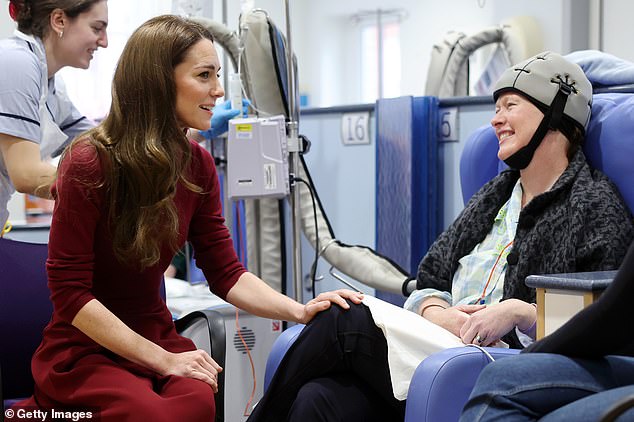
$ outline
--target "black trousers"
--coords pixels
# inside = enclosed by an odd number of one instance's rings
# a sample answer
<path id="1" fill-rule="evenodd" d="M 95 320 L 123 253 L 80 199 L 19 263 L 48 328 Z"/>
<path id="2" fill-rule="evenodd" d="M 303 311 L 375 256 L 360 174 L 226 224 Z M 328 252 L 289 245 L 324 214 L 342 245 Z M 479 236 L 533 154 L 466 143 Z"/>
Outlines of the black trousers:
<path id="1" fill-rule="evenodd" d="M 387 344 L 383 333 L 375 324 L 369 309 L 364 305 L 356 305 L 349 302 L 351 309 L 345 310 L 335 305 L 315 317 L 305 328 L 283 358 L 267 390 L 249 418 L 247 422 L 320 421 L 362 421 L 369 422 L 402 421 L 404 417 L 405 402 L 396 400 L 393 396 L 387 357 Z"/>

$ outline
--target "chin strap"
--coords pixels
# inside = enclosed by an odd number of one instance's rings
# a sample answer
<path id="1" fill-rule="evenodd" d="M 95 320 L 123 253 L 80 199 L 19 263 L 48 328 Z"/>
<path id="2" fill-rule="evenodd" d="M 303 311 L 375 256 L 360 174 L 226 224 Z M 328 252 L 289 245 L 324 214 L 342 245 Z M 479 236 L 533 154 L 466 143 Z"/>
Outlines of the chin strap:
<path id="1" fill-rule="evenodd" d="M 549 130 L 555 130 L 559 129 L 563 118 L 563 114 L 568 97 L 572 92 L 576 92 L 574 86 L 563 80 L 559 77 L 550 81 L 559 84 L 559 89 L 556 95 L 531 139 L 528 144 L 503 161 L 511 168 L 521 170 L 526 168 L 530 163 L 536 150 Z"/>

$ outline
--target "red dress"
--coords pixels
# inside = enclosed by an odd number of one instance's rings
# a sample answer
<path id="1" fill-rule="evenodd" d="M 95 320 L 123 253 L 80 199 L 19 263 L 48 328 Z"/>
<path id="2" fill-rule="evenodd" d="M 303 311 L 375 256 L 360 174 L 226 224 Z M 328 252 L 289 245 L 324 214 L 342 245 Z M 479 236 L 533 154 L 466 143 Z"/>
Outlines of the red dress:
<path id="1" fill-rule="evenodd" d="M 123 358 L 102 347 L 70 324 L 76 314 L 88 301 L 96 298 L 134 331 L 167 350 L 174 352 L 195 350 L 194 343 L 176 333 L 171 314 L 160 294 L 163 273 L 173 256 L 168 247 L 163 248 L 159 263 L 142 271 L 123 265 L 113 256 L 104 189 L 97 186 L 104 176 L 94 146 L 80 142 L 62 162 L 54 191 L 57 195 L 50 234 L 47 265 L 48 281 L 54 309 L 51 321 L 45 329 L 42 342 L 32 359 L 32 370 L 35 382 L 35 396 L 16 405 L 58 409 L 73 408 L 80 410 L 88 408 L 98 411 L 101 421 L 178 421 L 182 422 L 213 421 L 215 410 L 213 391 L 209 385 L 201 381 L 177 376 L 163 376 Z M 213 159 L 207 151 L 192 142 L 192 158 L 188 180 L 202 188 L 204 193 L 196 193 L 179 184 L 174 200 L 179 213 L 180 232 L 179 245 L 187 239 L 193 243 L 197 265 L 203 270 L 212 292 L 223 299 L 245 270 L 238 260 L 222 216 L 219 185 Z"/>

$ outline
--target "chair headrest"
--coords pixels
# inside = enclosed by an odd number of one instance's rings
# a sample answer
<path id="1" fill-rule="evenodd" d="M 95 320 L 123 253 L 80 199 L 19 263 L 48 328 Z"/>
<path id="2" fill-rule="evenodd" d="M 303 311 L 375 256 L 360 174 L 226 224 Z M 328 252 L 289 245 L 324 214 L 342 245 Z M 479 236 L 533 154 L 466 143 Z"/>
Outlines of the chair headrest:
<path id="1" fill-rule="evenodd" d="M 461 189 L 465 205 L 471 197 L 487 182 L 500 172 L 499 166 L 502 161 L 497 158 L 498 146 L 498 142 L 493 129 L 490 125 L 486 125 L 477 129 L 470 135 L 465 144 L 460 159 L 460 171 Z"/>
<path id="2" fill-rule="evenodd" d="M 634 158 L 634 94 L 627 94 L 610 93 L 595 95 L 590 125 L 588 128 L 584 150 L 589 163 L 592 167 L 600 170 L 608 176 L 617 186 L 630 210 L 634 210 Z"/>

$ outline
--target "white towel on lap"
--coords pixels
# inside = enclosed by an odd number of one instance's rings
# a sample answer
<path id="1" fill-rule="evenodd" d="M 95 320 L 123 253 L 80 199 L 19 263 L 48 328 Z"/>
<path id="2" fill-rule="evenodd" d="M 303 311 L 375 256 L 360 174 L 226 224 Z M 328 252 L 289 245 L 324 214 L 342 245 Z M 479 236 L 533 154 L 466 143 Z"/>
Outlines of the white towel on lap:
<path id="1" fill-rule="evenodd" d="M 383 332 L 387 341 L 388 351 L 388 361 L 394 397 L 399 400 L 405 400 L 413 373 L 422 360 L 434 353 L 448 348 L 464 346 L 460 338 L 443 328 L 414 313 L 371 296 L 365 295 L 363 302 L 370 310 L 375 323 Z"/>

